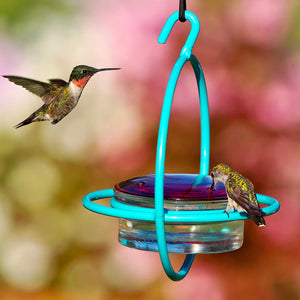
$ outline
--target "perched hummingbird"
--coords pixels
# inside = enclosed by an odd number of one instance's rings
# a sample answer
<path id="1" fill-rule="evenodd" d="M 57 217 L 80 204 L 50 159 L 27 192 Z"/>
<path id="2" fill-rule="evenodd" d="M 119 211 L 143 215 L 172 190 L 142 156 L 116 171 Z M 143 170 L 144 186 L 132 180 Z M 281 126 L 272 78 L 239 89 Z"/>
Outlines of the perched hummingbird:
<path id="1" fill-rule="evenodd" d="M 225 163 L 220 163 L 213 168 L 211 174 L 213 181 L 211 188 L 211 191 L 217 182 L 222 182 L 225 186 L 228 199 L 228 203 L 225 211 L 228 215 L 228 211 L 235 209 L 239 212 L 245 212 L 249 215 L 256 225 L 261 226 L 265 226 L 265 221 L 263 217 L 265 214 L 260 208 L 257 199 L 253 184 L 247 179 L 237 172 L 233 170 Z"/>
<path id="2" fill-rule="evenodd" d="M 2 76 L 7 78 L 12 82 L 23 87 L 38 96 L 43 100 L 44 104 L 27 118 L 22 122 L 15 126 L 16 129 L 22 126 L 27 125 L 33 122 L 44 121 L 48 120 L 55 124 L 57 123 L 73 110 L 77 104 L 81 95 L 83 89 L 91 77 L 97 72 L 111 70 L 118 70 L 121 68 L 105 68 L 99 69 L 84 65 L 79 65 L 74 67 L 70 75 L 69 82 L 67 82 L 61 79 L 50 79 L 48 83 L 22 77 L 16 76 Z"/>

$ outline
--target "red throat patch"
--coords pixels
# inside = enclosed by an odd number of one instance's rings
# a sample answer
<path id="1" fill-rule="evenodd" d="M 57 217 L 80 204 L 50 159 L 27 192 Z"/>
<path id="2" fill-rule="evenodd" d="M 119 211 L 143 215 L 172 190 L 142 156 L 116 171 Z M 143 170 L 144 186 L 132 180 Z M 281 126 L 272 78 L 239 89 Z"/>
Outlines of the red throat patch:
<path id="1" fill-rule="evenodd" d="M 88 81 L 91 77 L 90 75 L 88 76 L 87 76 L 78 80 L 73 79 L 72 81 L 77 87 L 82 88 L 86 85 Z"/>

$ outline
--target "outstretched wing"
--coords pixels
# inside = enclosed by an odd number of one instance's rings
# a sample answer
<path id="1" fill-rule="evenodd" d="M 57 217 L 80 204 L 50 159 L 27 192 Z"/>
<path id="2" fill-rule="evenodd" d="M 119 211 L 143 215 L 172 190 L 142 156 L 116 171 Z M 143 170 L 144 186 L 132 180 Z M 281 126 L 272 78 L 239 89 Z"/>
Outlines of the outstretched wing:
<path id="1" fill-rule="evenodd" d="M 49 79 L 49 82 L 52 84 L 57 86 L 58 87 L 63 87 L 67 85 L 68 83 L 65 81 L 61 79 Z"/>
<path id="2" fill-rule="evenodd" d="M 264 214 L 261 210 L 258 203 L 255 192 L 254 193 L 254 188 L 251 182 L 247 182 L 248 187 L 247 190 L 243 189 L 235 184 L 235 181 L 229 178 L 226 182 L 226 189 L 228 196 L 243 208 L 244 208 L 249 215 L 263 216 Z"/>
<path id="3" fill-rule="evenodd" d="M 50 92 L 54 90 L 54 88 L 51 84 L 35 80 L 17 76 L 8 76 L 6 75 L 2 77 L 4 77 L 11 81 L 12 82 L 23 87 L 29 91 L 42 98 L 42 100 L 46 103 L 44 104 L 49 104 L 53 101 L 53 97 Z"/>

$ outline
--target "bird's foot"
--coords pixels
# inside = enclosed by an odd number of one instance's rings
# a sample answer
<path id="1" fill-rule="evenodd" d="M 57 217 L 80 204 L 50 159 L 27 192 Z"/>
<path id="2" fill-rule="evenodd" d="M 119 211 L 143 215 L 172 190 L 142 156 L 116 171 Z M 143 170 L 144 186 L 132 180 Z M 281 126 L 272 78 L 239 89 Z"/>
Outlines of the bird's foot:
<path id="1" fill-rule="evenodd" d="M 223 213 L 226 213 L 229 219 L 229 214 L 227 210 L 224 210 Z"/>

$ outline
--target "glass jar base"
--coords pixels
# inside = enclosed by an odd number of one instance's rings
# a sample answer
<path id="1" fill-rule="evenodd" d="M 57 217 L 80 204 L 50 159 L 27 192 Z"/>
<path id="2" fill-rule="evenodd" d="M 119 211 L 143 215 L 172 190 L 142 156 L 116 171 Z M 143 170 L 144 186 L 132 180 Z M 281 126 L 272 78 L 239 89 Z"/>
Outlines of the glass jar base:
<path id="1" fill-rule="evenodd" d="M 169 253 L 181 253 L 185 254 L 208 253 L 219 253 L 231 251 L 239 249 L 243 243 L 244 221 L 231 221 L 231 222 L 196 224 L 165 224 L 167 247 Z M 119 230 L 119 242 L 125 246 L 141 250 L 158 252 L 158 247 L 154 222 L 130 220 L 120 219 Z"/>

